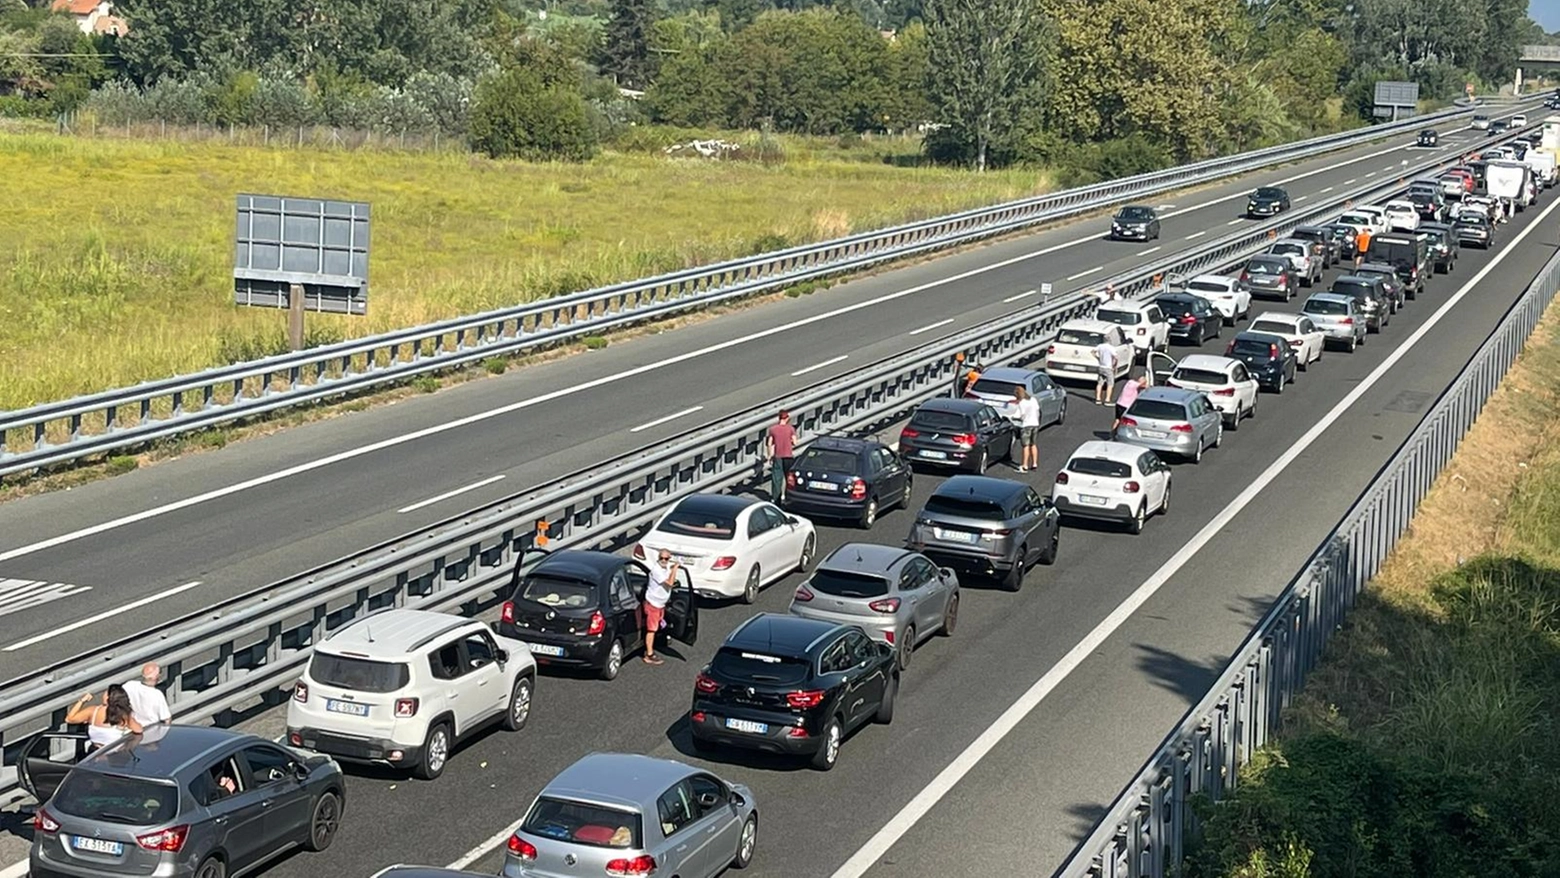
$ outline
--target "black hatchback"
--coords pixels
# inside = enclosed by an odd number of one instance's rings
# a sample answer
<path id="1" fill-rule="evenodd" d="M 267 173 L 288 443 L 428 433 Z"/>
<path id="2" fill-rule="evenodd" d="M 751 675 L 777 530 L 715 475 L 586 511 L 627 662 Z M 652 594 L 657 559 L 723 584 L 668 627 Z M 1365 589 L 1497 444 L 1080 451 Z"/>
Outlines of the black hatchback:
<path id="1" fill-rule="evenodd" d="M 870 722 L 891 723 L 900 679 L 895 647 L 873 640 L 862 628 L 777 613 L 756 615 L 733 631 L 696 679 L 689 717 L 694 748 L 703 752 L 721 746 L 809 757 L 814 768 L 827 771 L 836 765 L 841 743 L 851 731 Z"/>
<path id="2" fill-rule="evenodd" d="M 1287 190 L 1280 187 L 1259 187 L 1248 198 L 1246 213 L 1252 218 L 1271 216 L 1290 208 L 1292 204 Z"/>
<path id="3" fill-rule="evenodd" d="M 1168 339 L 1198 345 L 1208 338 L 1216 337 L 1220 334 L 1223 321 L 1222 315 L 1206 298 L 1189 293 L 1164 293 L 1155 299 L 1155 303 L 1169 322 Z"/>
<path id="4" fill-rule="evenodd" d="M 1295 349 L 1290 346 L 1286 337 L 1271 333 L 1248 330 L 1238 333 L 1227 346 L 1225 356 L 1244 363 L 1259 385 L 1276 393 L 1282 393 L 1285 385 L 1295 380 L 1298 366 L 1298 358 Z"/>
<path id="5" fill-rule="evenodd" d="M 871 527 L 882 510 L 897 507 L 907 507 L 912 496 L 913 474 L 897 453 L 880 442 L 864 439 L 825 436 L 817 439 L 796 457 L 789 473 L 783 506 L 788 511 L 806 516 L 854 520 L 862 527 Z"/>
<path id="6" fill-rule="evenodd" d="M 937 398 L 923 403 L 900 433 L 900 455 L 912 465 L 929 465 L 959 469 L 979 474 L 995 459 L 1012 459 L 1017 428 L 1012 421 L 981 400 Z"/>

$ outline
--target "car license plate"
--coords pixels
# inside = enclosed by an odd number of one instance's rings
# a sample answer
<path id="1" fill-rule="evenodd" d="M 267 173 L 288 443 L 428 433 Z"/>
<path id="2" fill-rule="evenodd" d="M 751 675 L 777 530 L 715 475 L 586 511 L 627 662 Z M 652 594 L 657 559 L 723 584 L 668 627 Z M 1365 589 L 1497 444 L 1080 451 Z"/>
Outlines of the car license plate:
<path id="1" fill-rule="evenodd" d="M 971 543 L 972 544 L 977 541 L 977 535 L 973 533 L 969 532 L 953 530 L 946 530 L 939 528 L 934 528 L 934 534 L 937 539 L 955 542 Z"/>
<path id="2" fill-rule="evenodd" d="M 1082 494 L 1078 496 L 1081 502 L 1094 505 L 1105 505 L 1107 502 L 1107 498 L 1099 496 Z"/>
<path id="3" fill-rule="evenodd" d="M 72 847 L 77 850 L 120 856 L 123 852 L 123 846 L 121 842 L 77 836 L 73 836 L 72 841 Z"/>
<path id="4" fill-rule="evenodd" d="M 839 491 L 839 486 L 830 482 L 820 481 L 807 481 L 807 487 L 814 490 L 833 491 Z"/>
<path id="5" fill-rule="evenodd" d="M 769 728 L 768 724 L 744 720 L 728 718 L 725 722 L 726 727 L 733 730 L 755 734 L 766 734 Z"/>
<path id="6" fill-rule="evenodd" d="M 919 456 L 931 459 L 947 459 L 948 456 L 946 452 L 939 451 L 921 450 L 919 452 Z"/>
<path id="7" fill-rule="evenodd" d="M 355 703 L 333 699 L 326 699 L 326 711 L 361 717 L 369 716 L 370 705 Z"/>
<path id="8" fill-rule="evenodd" d="M 1078 364 L 1064 364 L 1063 368 L 1069 371 L 1083 372 L 1088 371 L 1088 367 Z"/>
<path id="9" fill-rule="evenodd" d="M 1167 433 L 1163 431 L 1149 430 L 1139 430 L 1139 435 L 1145 438 L 1162 439 L 1166 437 Z"/>
<path id="10" fill-rule="evenodd" d="M 557 657 L 564 656 L 564 649 L 559 646 L 553 646 L 534 644 L 527 644 L 529 650 L 532 654 Z"/>

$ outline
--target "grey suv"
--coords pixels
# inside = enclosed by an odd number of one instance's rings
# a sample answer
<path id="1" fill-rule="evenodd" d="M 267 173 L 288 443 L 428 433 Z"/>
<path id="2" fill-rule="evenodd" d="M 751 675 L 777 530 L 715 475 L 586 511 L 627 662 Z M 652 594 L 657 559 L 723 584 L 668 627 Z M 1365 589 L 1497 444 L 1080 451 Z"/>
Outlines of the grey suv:
<path id="1" fill-rule="evenodd" d="M 22 784 L 43 803 L 35 812 L 29 866 L 33 878 L 101 878 L 120 875 L 165 878 L 216 878 L 250 871 L 296 846 L 320 852 L 332 843 L 343 813 L 345 786 L 340 766 L 327 755 L 305 754 L 249 734 L 203 726 L 159 724 L 80 757 L 85 749 L 82 734 L 52 733 L 36 737 L 24 749 L 19 770 Z"/>
<path id="2" fill-rule="evenodd" d="M 1050 500 L 1023 483 L 984 476 L 955 476 L 940 484 L 916 518 L 906 542 L 908 548 L 923 553 L 936 564 L 975 575 L 1000 577 L 1005 590 L 1018 592 L 1027 568 L 1037 561 L 1048 565 L 1054 562 L 1058 552 L 1060 515 Z"/>

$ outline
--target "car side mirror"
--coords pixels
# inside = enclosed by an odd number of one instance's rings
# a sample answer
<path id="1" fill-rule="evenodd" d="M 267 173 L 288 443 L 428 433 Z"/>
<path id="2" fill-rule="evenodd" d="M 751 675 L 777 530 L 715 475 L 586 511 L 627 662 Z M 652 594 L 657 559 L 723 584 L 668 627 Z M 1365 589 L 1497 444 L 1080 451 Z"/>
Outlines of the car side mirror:
<path id="1" fill-rule="evenodd" d="M 793 515 L 788 515 L 786 518 L 788 524 L 794 527 L 801 524 L 799 518 Z"/>
<path id="2" fill-rule="evenodd" d="M 510 660 L 510 655 L 508 651 L 500 647 L 496 652 L 495 656 L 497 661 L 501 664 L 506 663 Z"/>
<path id="3" fill-rule="evenodd" d="M 955 571 L 947 567 L 941 567 L 939 570 L 939 574 L 942 579 L 946 581 L 955 577 Z"/>
<path id="4" fill-rule="evenodd" d="M 311 773 L 310 768 L 305 764 L 301 762 L 294 762 L 290 765 L 293 778 L 300 783 L 307 781 Z"/>

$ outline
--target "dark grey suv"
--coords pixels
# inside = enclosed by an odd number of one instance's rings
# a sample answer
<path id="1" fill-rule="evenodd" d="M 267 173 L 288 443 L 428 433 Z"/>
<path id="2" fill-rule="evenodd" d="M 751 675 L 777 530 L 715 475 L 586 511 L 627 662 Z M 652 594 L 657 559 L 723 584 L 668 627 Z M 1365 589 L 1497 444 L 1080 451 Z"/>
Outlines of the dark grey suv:
<path id="1" fill-rule="evenodd" d="M 332 843 L 343 814 L 345 787 L 340 765 L 326 755 L 302 753 L 252 735 L 207 726 L 155 725 L 85 755 L 84 735 L 70 733 L 42 734 L 25 745 L 18 772 L 23 786 L 42 802 L 35 813 L 29 863 L 32 878 L 111 878 L 119 875 L 158 878 L 216 878 L 250 871 L 296 846 L 320 852 Z"/>
<path id="2" fill-rule="evenodd" d="M 1027 568 L 1037 562 L 1048 565 L 1054 562 L 1058 552 L 1060 515 L 1050 500 L 1024 483 L 982 476 L 955 476 L 940 485 L 917 516 L 906 542 L 908 548 L 922 553 L 939 565 L 974 575 L 999 577 L 1005 590 L 1019 591 Z"/>

